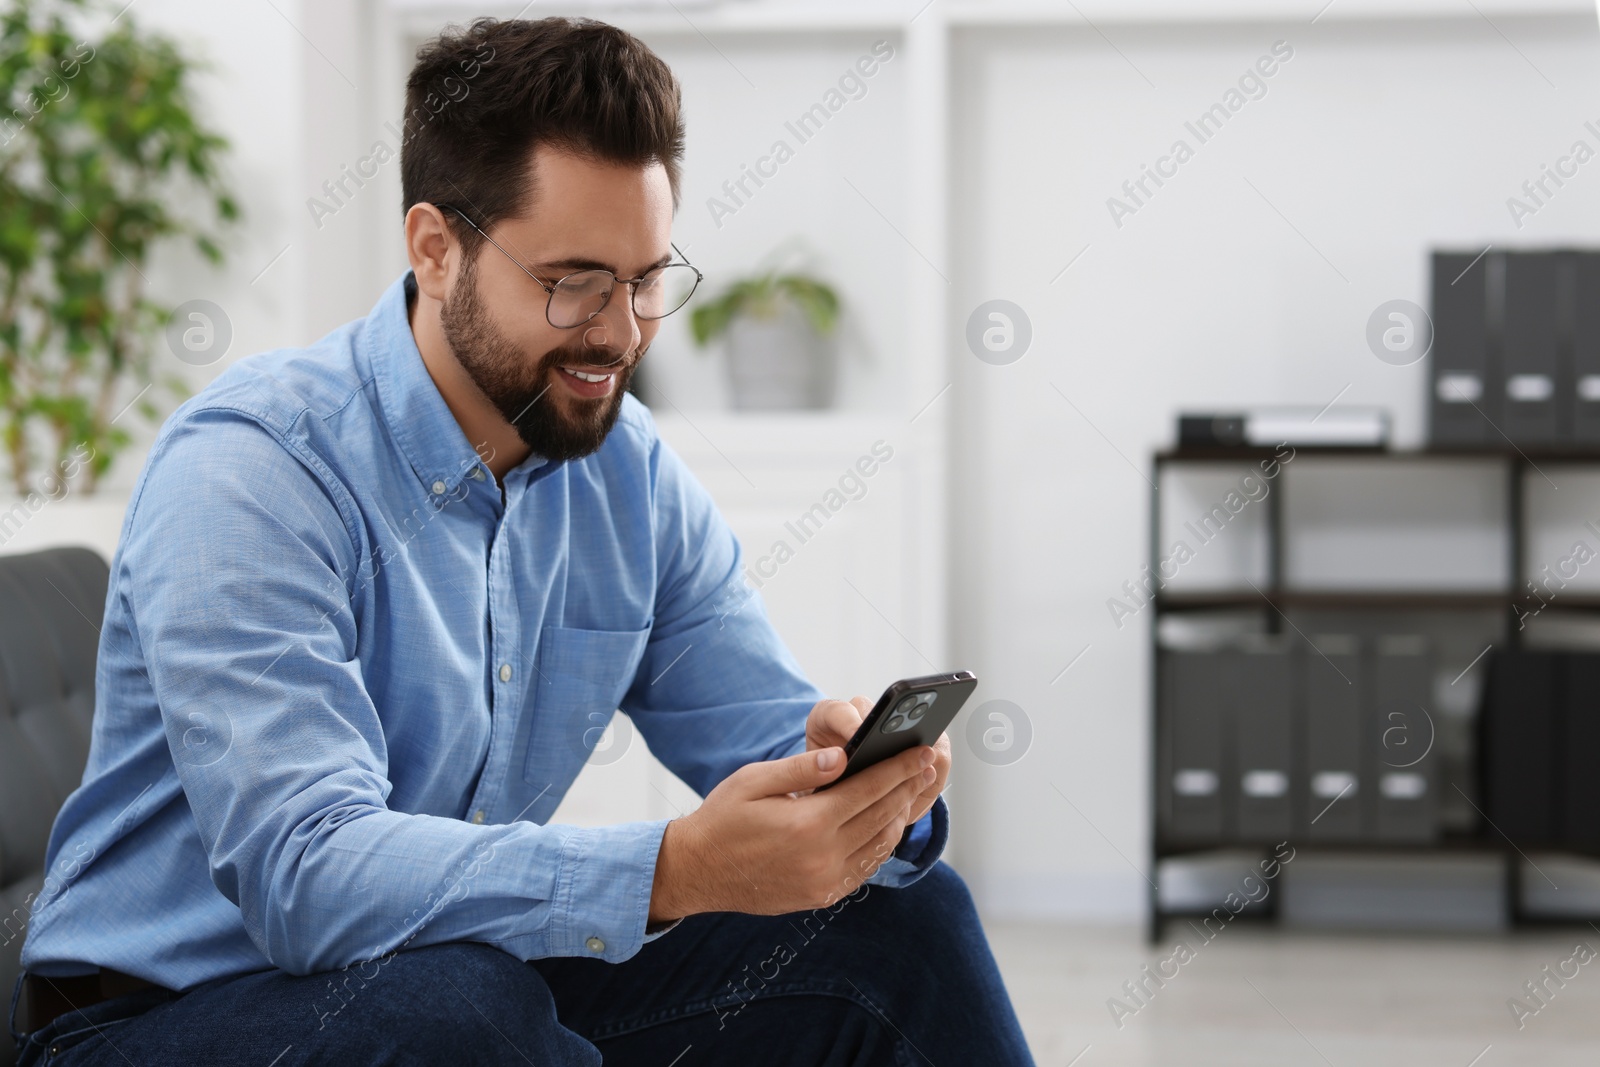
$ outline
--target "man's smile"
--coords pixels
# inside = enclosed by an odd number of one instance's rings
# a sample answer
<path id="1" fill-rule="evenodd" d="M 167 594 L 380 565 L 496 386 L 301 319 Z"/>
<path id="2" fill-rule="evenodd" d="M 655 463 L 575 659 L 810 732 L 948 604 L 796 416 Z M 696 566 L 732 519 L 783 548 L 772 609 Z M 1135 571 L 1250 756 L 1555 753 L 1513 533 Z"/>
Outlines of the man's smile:
<path id="1" fill-rule="evenodd" d="M 619 371 L 626 370 L 627 364 L 622 361 L 603 366 L 588 364 L 560 365 L 557 369 L 562 372 L 557 376 L 573 394 L 582 399 L 601 399 L 612 394 Z"/>

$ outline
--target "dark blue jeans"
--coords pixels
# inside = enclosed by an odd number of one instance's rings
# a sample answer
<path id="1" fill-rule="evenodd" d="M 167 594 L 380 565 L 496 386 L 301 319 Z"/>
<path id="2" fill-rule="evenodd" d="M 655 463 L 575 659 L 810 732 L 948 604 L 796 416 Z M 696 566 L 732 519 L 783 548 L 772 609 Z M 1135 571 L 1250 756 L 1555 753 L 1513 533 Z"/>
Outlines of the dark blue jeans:
<path id="1" fill-rule="evenodd" d="M 749 1065 L 824 1067 L 899 1065 L 1031 1067 L 1033 1062 L 963 880 L 942 861 L 913 885 L 900 889 L 867 886 L 828 909 L 768 917 L 719 912 L 694 916 L 620 965 L 586 958 L 554 958 L 525 963 L 487 944 L 457 943 L 425 947 L 335 972 L 296 977 L 277 970 L 207 982 L 180 995 L 148 990 L 68 1013 L 22 1041 L 20 1067 L 140 1067 L 189 1063 L 223 1067 L 293 1067 L 305 1064 L 533 1064 L 539 1067 Z"/>

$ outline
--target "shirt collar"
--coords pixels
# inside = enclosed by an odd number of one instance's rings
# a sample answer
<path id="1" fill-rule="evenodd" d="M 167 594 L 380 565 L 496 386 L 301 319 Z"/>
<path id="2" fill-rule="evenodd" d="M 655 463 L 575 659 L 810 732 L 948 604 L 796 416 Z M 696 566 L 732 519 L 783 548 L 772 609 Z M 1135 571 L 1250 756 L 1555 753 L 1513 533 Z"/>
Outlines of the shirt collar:
<path id="1" fill-rule="evenodd" d="M 415 294 L 415 274 L 408 269 L 385 291 L 369 315 L 361 337 L 373 374 L 384 421 L 426 491 L 438 497 L 454 492 L 471 470 L 484 465 L 443 399 L 420 354 L 409 321 L 408 294 Z M 531 457 L 522 468 L 544 463 L 539 457 Z"/>

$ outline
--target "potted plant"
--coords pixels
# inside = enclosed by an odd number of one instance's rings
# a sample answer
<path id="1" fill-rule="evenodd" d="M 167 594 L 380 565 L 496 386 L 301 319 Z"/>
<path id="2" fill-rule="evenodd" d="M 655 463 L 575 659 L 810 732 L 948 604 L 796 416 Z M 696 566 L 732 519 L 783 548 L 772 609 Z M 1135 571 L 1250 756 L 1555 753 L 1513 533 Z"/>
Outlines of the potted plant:
<path id="1" fill-rule="evenodd" d="M 733 280 L 719 295 L 693 309 L 690 328 L 696 345 L 703 348 L 720 338 L 725 338 L 726 360 L 734 407 L 740 410 L 814 409 L 831 406 L 836 386 L 838 357 L 835 334 L 841 305 L 836 291 L 825 282 L 803 272 L 787 272 L 774 268 Z"/>
<path id="2" fill-rule="evenodd" d="M 116 18 L 97 0 L 10 0 L 0 19 L 0 469 L 13 498 L 0 500 L 0 549 L 5 549 L 37 512 L 70 494 L 89 495 L 132 439 L 131 430 L 140 422 L 159 422 L 162 398 L 181 399 L 187 392 L 177 364 L 160 365 L 154 355 L 172 312 L 145 294 L 152 250 L 163 242 L 187 238 L 212 265 L 222 261 L 217 230 L 238 219 L 238 208 L 218 172 L 227 141 L 204 127 L 195 114 L 193 64 L 172 38 L 142 30 L 125 7 Z M 193 219 L 196 204 L 209 218 Z"/>

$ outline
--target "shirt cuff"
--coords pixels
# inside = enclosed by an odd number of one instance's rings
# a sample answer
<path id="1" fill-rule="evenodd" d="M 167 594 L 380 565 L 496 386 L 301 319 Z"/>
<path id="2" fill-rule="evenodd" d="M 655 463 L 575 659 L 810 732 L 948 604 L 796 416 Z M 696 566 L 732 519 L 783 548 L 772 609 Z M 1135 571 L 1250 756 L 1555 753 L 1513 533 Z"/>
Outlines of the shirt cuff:
<path id="1" fill-rule="evenodd" d="M 682 917 L 657 924 L 647 924 L 642 943 L 648 943 L 666 934 L 683 922 Z"/>
<path id="2" fill-rule="evenodd" d="M 553 912 L 557 923 L 566 924 L 552 939 L 556 955 L 596 958 L 615 963 L 631 958 L 647 940 L 654 939 L 645 933 L 656 864 L 668 819 L 578 829 L 567 838 L 558 874 Z"/>

